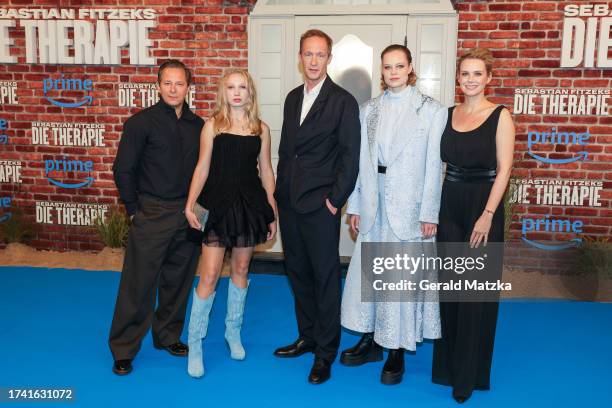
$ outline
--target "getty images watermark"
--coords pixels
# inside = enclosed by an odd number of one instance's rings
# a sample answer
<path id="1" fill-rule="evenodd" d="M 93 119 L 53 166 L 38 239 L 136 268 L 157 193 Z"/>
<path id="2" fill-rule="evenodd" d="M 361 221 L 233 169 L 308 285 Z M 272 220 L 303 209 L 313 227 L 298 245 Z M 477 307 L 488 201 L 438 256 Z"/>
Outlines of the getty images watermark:
<path id="1" fill-rule="evenodd" d="M 488 243 L 486 247 L 470 248 L 468 243 L 408 242 L 410 243 L 361 243 L 361 288 L 362 302 L 468 302 L 497 301 L 502 291 L 512 291 L 511 283 L 502 281 L 503 243 Z"/>

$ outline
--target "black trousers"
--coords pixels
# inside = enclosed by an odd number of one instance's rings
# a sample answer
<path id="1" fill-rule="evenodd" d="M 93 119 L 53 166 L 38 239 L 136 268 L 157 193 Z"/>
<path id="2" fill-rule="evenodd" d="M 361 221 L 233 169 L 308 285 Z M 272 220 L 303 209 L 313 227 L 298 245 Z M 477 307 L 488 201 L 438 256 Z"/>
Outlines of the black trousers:
<path id="1" fill-rule="evenodd" d="M 488 390 L 490 386 L 490 378 L 499 305 L 497 302 L 442 302 L 440 306 L 442 338 L 434 341 L 432 373 L 432 382 L 452 386 L 454 395 L 470 397 L 473 390 Z M 484 209 L 493 183 L 469 183 L 445 181 L 443 186 L 437 236 L 438 242 L 469 242 L 474 226 Z M 496 242 L 500 243 L 504 241 L 504 209 L 502 203 L 494 214 L 488 238 L 489 242 Z M 489 261 L 490 280 L 494 281 L 502 278 L 503 258 Z"/>
<path id="2" fill-rule="evenodd" d="M 115 360 L 133 359 L 139 350 L 143 338 L 152 326 L 153 341 L 160 345 L 169 345 L 178 341 L 183 329 L 187 303 L 197 267 L 199 246 L 188 238 L 189 227 L 183 212 L 185 200 L 166 201 L 147 196 L 141 196 L 139 200 L 139 211 L 135 214 L 129 234 L 125 257 L 109 339 L 110 348 Z"/>
<path id="3" fill-rule="evenodd" d="M 333 216 L 325 206 L 312 213 L 300 214 L 291 209 L 279 207 L 279 219 L 285 262 L 285 268 L 294 294 L 296 318 L 300 337 L 315 344 L 315 355 L 332 363 L 336 357 L 340 341 L 340 311 L 341 281 L 339 251 L 340 219 L 340 210 Z"/>

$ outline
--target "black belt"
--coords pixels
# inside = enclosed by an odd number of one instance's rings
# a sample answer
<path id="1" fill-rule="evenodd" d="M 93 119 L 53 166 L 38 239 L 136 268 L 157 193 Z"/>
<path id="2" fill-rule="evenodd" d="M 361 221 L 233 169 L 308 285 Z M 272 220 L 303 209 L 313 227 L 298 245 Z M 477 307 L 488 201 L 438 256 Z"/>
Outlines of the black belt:
<path id="1" fill-rule="evenodd" d="M 383 174 L 387 173 L 386 172 L 386 166 L 378 165 L 378 173 Z"/>
<path id="2" fill-rule="evenodd" d="M 494 182 L 496 175 L 496 170 L 471 169 L 467 169 L 463 168 L 447 163 L 447 166 L 445 180 L 453 182 Z"/>

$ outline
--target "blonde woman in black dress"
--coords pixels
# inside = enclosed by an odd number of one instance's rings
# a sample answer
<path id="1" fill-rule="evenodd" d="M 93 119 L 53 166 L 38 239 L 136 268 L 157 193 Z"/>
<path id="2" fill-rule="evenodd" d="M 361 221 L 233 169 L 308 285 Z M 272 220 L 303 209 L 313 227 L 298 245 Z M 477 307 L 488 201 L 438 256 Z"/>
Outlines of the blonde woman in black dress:
<path id="1" fill-rule="evenodd" d="M 240 336 L 245 300 L 249 282 L 247 278 L 249 264 L 255 246 L 273 238 L 276 232 L 276 204 L 273 196 L 275 185 L 270 153 L 270 131 L 267 125 L 259 119 L 255 87 L 247 70 L 233 69 L 226 72 L 221 79 L 217 96 L 216 110 L 202 130 L 199 160 L 194 173 L 184 214 L 193 228 L 200 229 L 201 225 L 194 211 L 196 201 L 210 212 L 203 232 L 202 255 L 199 272 L 200 280 L 194 292 L 188 335 L 189 342 L 188 373 L 193 377 L 198 378 L 204 375 L 202 340 L 206 336 L 209 314 L 216 294 L 215 289 L 221 271 L 226 248 L 231 248 L 231 273 L 228 290 L 226 325 L 225 337 L 233 359 L 242 360 L 246 356 Z"/>
<path id="2" fill-rule="evenodd" d="M 439 242 L 464 242 L 476 247 L 491 242 L 503 242 L 504 212 L 502 199 L 508 184 L 512 166 L 515 132 L 511 116 L 508 110 L 487 100 L 484 90 L 492 78 L 492 56 L 487 49 L 473 49 L 459 59 L 457 79 L 464 96 L 464 103 L 450 108 L 446 127 L 441 140 L 441 158 L 447 165 L 447 173 L 443 185 L 437 238 Z M 460 403 L 464 402 L 471 396 L 473 389 L 486 390 L 490 388 L 490 373 L 498 309 L 498 302 L 441 302 L 440 306 L 442 329 L 442 338 L 435 341 L 432 378 L 435 383 L 453 386 L 453 398 Z M 496 261 L 493 271 L 501 277 L 502 263 L 501 258 Z"/>

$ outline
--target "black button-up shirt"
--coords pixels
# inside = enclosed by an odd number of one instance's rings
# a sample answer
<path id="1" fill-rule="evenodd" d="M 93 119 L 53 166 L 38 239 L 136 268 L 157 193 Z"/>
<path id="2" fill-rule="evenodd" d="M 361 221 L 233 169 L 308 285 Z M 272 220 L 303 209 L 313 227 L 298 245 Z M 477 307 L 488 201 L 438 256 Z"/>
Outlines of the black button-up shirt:
<path id="1" fill-rule="evenodd" d="M 134 214 L 138 208 L 138 194 L 143 193 L 163 199 L 174 199 L 187 197 L 191 179 L 198 159 L 200 134 L 205 121 L 192 112 L 184 102 L 181 117 L 177 118 L 175 110 L 161 99 L 158 103 L 135 114 L 125 122 L 122 135 L 113 167 L 114 178 L 121 198 L 125 205 L 128 215 Z"/>

